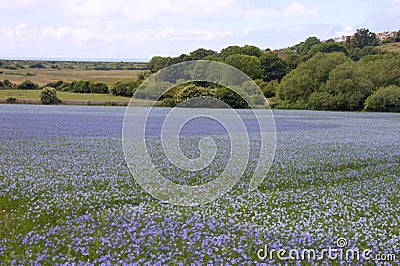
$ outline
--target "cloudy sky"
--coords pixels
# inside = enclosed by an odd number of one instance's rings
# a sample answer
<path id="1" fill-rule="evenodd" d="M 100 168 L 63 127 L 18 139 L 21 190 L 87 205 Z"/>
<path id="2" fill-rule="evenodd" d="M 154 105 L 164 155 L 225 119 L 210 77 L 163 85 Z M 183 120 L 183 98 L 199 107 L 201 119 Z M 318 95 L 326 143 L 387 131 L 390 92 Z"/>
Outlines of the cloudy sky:
<path id="1" fill-rule="evenodd" d="M 147 60 L 155 55 L 174 56 L 202 47 L 218 51 L 222 48 L 234 44 L 240 45 L 252 44 L 264 49 L 284 48 L 297 43 L 310 36 L 318 36 L 321 40 L 346 34 L 350 35 L 357 29 L 363 27 L 375 32 L 400 29 L 400 0 L 349 0 L 345 1 L 289 0 L 278 1 L 262 0 L 96 0 L 1 0 L 0 11 L 0 58 L 54 58 L 85 59 L 136 59 Z"/>

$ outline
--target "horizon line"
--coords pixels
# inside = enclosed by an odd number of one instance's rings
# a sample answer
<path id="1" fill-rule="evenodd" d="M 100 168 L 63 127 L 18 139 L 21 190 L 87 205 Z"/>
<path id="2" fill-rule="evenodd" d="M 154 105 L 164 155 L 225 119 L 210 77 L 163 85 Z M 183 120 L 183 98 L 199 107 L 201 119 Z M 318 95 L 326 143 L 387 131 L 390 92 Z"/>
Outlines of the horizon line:
<path id="1" fill-rule="evenodd" d="M 0 60 L 19 60 L 40 61 L 56 61 L 87 62 L 116 62 L 114 63 L 122 62 L 143 63 L 147 63 L 151 60 L 148 59 L 130 58 L 101 58 L 81 57 L 77 58 L 69 57 L 17 57 L 19 56 L 12 57 L 14 56 L 4 57 L 0 56 Z"/>

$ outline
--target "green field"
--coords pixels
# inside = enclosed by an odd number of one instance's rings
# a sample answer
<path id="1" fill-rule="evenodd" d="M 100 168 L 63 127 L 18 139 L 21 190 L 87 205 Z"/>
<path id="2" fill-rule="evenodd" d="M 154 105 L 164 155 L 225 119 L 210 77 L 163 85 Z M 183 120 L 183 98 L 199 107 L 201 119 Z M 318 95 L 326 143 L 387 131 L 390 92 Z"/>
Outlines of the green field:
<path id="1" fill-rule="evenodd" d="M 7 80 L 13 83 L 19 84 L 24 81 L 29 80 L 42 86 L 50 82 L 54 82 L 61 80 L 68 82 L 82 80 L 87 80 L 95 82 L 101 82 L 105 83 L 111 88 L 116 82 L 120 81 L 124 82 L 136 80 L 137 74 L 142 70 L 94 70 L 60 69 L 21 69 L 13 70 L 0 68 L 0 81 Z"/>
<path id="2" fill-rule="evenodd" d="M 67 100 L 68 101 L 95 101 L 118 102 L 129 102 L 130 98 L 128 97 L 116 96 L 109 94 L 101 94 L 81 93 L 61 92 L 57 92 L 58 98 L 63 101 Z M 0 90 L 0 99 L 5 99 L 11 97 L 18 99 L 28 99 L 39 100 L 39 96 L 40 90 Z"/>
<path id="3" fill-rule="evenodd" d="M 383 44 L 378 47 L 378 49 L 380 49 L 384 51 L 388 51 L 393 52 L 400 53 L 400 42 L 396 42 L 398 43 L 389 43 Z"/>

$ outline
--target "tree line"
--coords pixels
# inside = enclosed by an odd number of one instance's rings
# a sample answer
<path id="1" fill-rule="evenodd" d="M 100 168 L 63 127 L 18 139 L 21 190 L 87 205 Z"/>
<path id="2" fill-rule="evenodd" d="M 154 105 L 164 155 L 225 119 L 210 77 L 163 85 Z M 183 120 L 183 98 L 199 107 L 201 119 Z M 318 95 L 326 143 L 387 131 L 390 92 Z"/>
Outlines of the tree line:
<path id="1" fill-rule="evenodd" d="M 336 42 L 332 39 L 322 42 L 316 37 L 309 37 L 303 42 L 281 50 L 280 54 L 269 49 L 263 50 L 253 45 L 237 46 L 229 46 L 218 52 L 201 48 L 187 54 L 183 54 L 177 57 L 166 57 L 156 56 L 152 58 L 148 64 L 149 70 L 153 73 L 171 65 L 192 60 L 211 60 L 225 63 L 240 69 L 255 81 L 261 89 L 265 97 L 269 98 L 270 105 L 274 108 L 287 108 L 321 110 L 344 110 L 395 111 L 400 109 L 400 53 L 386 52 L 376 47 L 383 42 L 393 42 L 400 41 L 400 30 L 393 38 L 380 41 L 376 34 L 366 29 L 359 29 L 343 42 Z M 189 84 L 188 86 L 173 90 L 163 97 L 164 104 L 173 106 L 182 100 L 181 96 L 190 91 L 197 96 L 201 95 L 206 96 L 215 94 L 220 88 L 211 87 L 200 84 Z M 236 107 L 245 107 L 245 105 L 235 104 Z"/>
<path id="2" fill-rule="evenodd" d="M 56 82 L 49 82 L 44 86 L 40 86 L 36 83 L 29 80 L 24 81 L 19 84 L 12 83 L 8 80 L 3 80 L 5 81 L 0 81 L 0 88 L 7 89 L 35 90 L 41 89 L 45 87 L 50 87 L 54 88 L 58 91 L 64 91 L 78 93 L 91 93 L 108 94 L 110 91 L 108 85 L 104 83 L 99 82 L 95 82 L 83 80 L 77 81 L 67 82 L 60 80 Z"/>
<path id="3" fill-rule="evenodd" d="M 106 62 L 84 61 L 71 61 L 49 60 L 8 60 L 0 59 L 0 68 L 5 69 L 11 70 L 24 69 L 65 69 L 88 70 L 146 70 L 148 65 L 144 62 Z"/>

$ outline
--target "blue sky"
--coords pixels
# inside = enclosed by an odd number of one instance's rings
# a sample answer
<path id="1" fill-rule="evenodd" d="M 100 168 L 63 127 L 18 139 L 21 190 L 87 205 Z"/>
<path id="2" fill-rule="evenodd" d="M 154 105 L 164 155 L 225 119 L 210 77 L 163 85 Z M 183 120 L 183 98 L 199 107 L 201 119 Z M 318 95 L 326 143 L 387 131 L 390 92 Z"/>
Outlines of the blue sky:
<path id="1" fill-rule="evenodd" d="M 359 0 L 338 1 L 294 0 L 275 1 L 263 0 L 247 1 L 241 0 L 79 0 L 2 0 L 0 7 L 0 58 L 46 58 L 141 59 L 146 60 L 155 55 L 174 56 L 202 47 L 218 51 L 229 45 L 237 45 L 252 44 L 264 49 L 269 48 L 273 49 L 287 47 L 302 41 L 310 36 L 318 36 L 321 40 L 344 35 L 352 35 L 356 29 L 363 27 L 375 32 L 400 29 L 400 0 L 363 1 Z"/>

